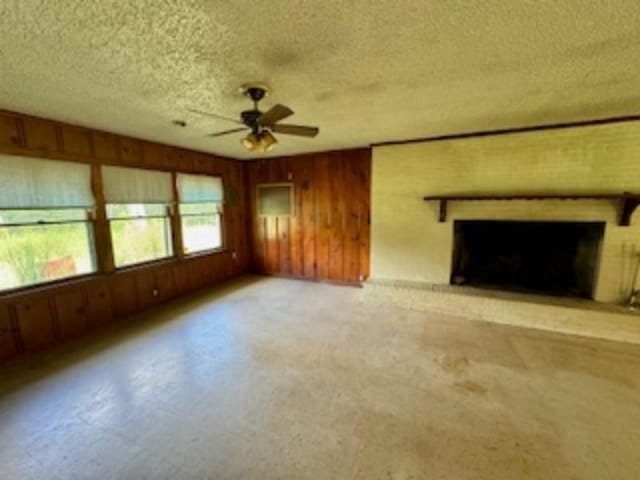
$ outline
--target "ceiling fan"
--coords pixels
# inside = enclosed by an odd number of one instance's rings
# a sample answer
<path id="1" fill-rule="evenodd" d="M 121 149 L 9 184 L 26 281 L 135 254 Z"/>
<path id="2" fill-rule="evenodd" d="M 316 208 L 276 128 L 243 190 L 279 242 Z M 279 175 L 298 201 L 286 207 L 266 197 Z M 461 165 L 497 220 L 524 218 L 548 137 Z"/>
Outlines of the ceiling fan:
<path id="1" fill-rule="evenodd" d="M 237 128 L 208 134 L 207 137 L 216 137 L 246 131 L 250 132 L 241 140 L 244 147 L 251 152 L 262 153 L 272 151 L 278 142 L 272 132 L 307 137 L 315 137 L 319 132 L 318 127 L 314 127 L 277 123 L 295 113 L 289 108 L 279 103 L 265 112 L 259 111 L 258 104 L 270 91 L 269 87 L 260 83 L 243 84 L 240 88 L 241 93 L 253 100 L 253 109 L 242 111 L 240 115 L 240 120 L 212 113 L 192 109 L 188 111 L 243 125 Z"/>

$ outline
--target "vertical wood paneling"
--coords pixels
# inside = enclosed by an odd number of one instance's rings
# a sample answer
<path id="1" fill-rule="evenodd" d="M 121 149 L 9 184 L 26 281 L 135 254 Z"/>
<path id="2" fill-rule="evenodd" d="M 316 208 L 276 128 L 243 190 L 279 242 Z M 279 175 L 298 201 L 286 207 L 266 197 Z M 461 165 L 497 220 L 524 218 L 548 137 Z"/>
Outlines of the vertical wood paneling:
<path id="1" fill-rule="evenodd" d="M 369 232 L 367 221 L 369 214 L 370 149 L 359 149 L 256 161 L 249 164 L 247 173 L 250 204 L 246 210 L 252 215 L 252 241 L 253 267 L 260 272 L 343 282 L 357 283 L 368 276 Z M 294 185 L 294 216 L 259 217 L 256 206 L 256 186 L 265 183 L 277 183 L 291 181 Z"/>
<path id="2" fill-rule="evenodd" d="M 48 297 L 42 298 L 30 298 L 20 302 L 15 305 L 17 321 L 20 327 L 20 332 L 23 346 L 27 351 L 41 348 L 50 344 L 55 340 L 55 332 L 52 311 Z"/>
<path id="3" fill-rule="evenodd" d="M 116 136 L 110 134 L 101 132 L 93 131 L 92 136 L 93 152 L 96 160 L 109 164 L 118 163 L 119 153 Z"/>
<path id="4" fill-rule="evenodd" d="M 111 278 L 110 285 L 110 292 L 113 304 L 114 314 L 118 317 L 125 317 L 135 312 L 138 308 L 138 303 L 135 278 L 130 274 L 120 274 Z"/>
<path id="5" fill-rule="evenodd" d="M 290 225 L 290 216 L 280 216 L 276 217 L 277 227 L 277 239 L 279 251 L 279 261 L 278 272 L 287 275 L 292 275 L 291 258 L 291 248 Z"/>
<path id="6" fill-rule="evenodd" d="M 62 137 L 62 148 L 63 152 L 88 159 L 91 157 L 91 146 L 89 133 L 87 130 L 67 125 L 63 125 L 61 129 Z"/>
<path id="7" fill-rule="evenodd" d="M 345 215 L 343 244 L 344 252 L 344 280 L 348 282 L 359 282 L 359 221 L 360 199 L 360 192 L 358 188 L 348 188 L 344 190 L 344 203 Z M 351 161 L 347 158 L 344 164 L 344 180 L 346 185 L 358 185 L 360 164 L 360 161 Z"/>
<path id="8" fill-rule="evenodd" d="M 0 148 L 4 147 L 10 149 L 21 145 L 22 141 L 20 131 L 18 125 L 18 120 L 15 116 L 2 113 L 0 113 Z"/>
<path id="9" fill-rule="evenodd" d="M 303 192 L 301 186 L 302 186 L 303 162 L 290 161 L 288 165 L 288 170 L 291 174 L 291 179 L 294 183 L 294 198 L 293 203 L 294 215 L 289 218 L 289 230 L 290 274 L 296 277 L 304 277 L 304 265 L 302 235 L 303 216 L 302 209 L 302 198 Z M 295 188 L 295 185 L 299 185 L 299 188 Z"/>
<path id="10" fill-rule="evenodd" d="M 319 155 L 314 162 L 316 185 L 316 201 L 314 205 L 316 216 L 316 277 L 322 279 L 329 279 L 330 253 L 330 242 L 332 221 L 331 214 L 331 189 L 330 166 L 330 157 L 326 155 Z"/>
<path id="11" fill-rule="evenodd" d="M 27 148 L 31 150 L 46 151 L 58 151 L 58 139 L 56 125 L 45 120 L 31 117 L 27 117 L 23 121 L 26 143 Z"/>
<path id="12" fill-rule="evenodd" d="M 85 331 L 88 327 L 88 308 L 84 292 L 79 289 L 72 291 L 64 292 L 55 296 L 56 314 L 59 332 L 62 338 L 67 338 L 75 336 Z"/>
<path id="13" fill-rule="evenodd" d="M 163 145 L 150 142 L 144 142 L 142 145 L 142 165 L 146 167 L 153 168 L 170 169 L 169 155 L 168 154 L 167 147 Z"/>
<path id="14" fill-rule="evenodd" d="M 120 154 L 120 158 L 123 165 L 136 167 L 143 164 L 142 157 L 142 142 L 136 139 L 125 137 L 121 137 L 119 140 Z"/>
<path id="15" fill-rule="evenodd" d="M 329 158 L 329 175 L 330 179 L 329 198 L 330 219 L 329 230 L 329 278 L 333 280 L 346 280 L 344 274 L 344 245 L 345 223 L 345 204 L 344 197 L 347 190 L 344 175 L 344 163 L 341 152 L 337 152 L 336 155 Z"/>
<path id="16" fill-rule="evenodd" d="M 309 161 L 302 161 L 298 162 L 302 167 L 301 177 L 299 183 L 300 187 L 296 189 L 300 192 L 301 202 L 299 213 L 302 220 L 301 230 L 302 246 L 303 276 L 307 278 L 316 278 L 316 210 L 315 206 L 316 200 L 316 184 L 314 172 L 314 162 L 312 157 Z"/>
<path id="17" fill-rule="evenodd" d="M 189 272 L 189 268 L 188 264 L 181 263 L 174 266 L 173 270 L 174 278 L 175 289 L 177 294 L 182 294 L 187 292 L 191 289 Z"/>
<path id="18" fill-rule="evenodd" d="M 371 208 L 370 204 L 371 190 L 371 157 L 370 152 L 366 154 L 361 152 L 359 164 L 360 165 L 359 174 L 360 181 L 358 190 L 360 199 L 360 208 L 358 213 L 359 219 L 359 262 L 360 278 L 365 279 L 369 277 L 370 271 L 370 227 L 371 219 L 370 215 Z"/>
<path id="19" fill-rule="evenodd" d="M 172 271 L 168 266 L 164 268 L 158 269 L 155 273 L 156 287 L 158 291 L 159 301 L 163 302 L 168 300 L 172 298 L 175 294 L 175 286 L 174 279 Z"/>
<path id="20" fill-rule="evenodd" d="M 113 311 L 110 292 L 106 281 L 96 281 L 89 285 L 87 290 L 89 309 L 89 324 L 92 326 L 96 326 L 108 323 L 113 319 Z"/>
<path id="21" fill-rule="evenodd" d="M 14 337 L 13 332 L 8 305 L 0 302 L 0 360 L 11 358 L 17 353 L 17 348 Z"/>
<path id="22" fill-rule="evenodd" d="M 251 233 L 250 236 L 251 241 L 250 245 L 251 249 L 251 265 L 252 269 L 258 272 L 262 272 L 266 271 L 265 253 L 265 245 L 266 235 L 264 223 L 264 219 L 257 214 L 256 200 L 256 187 L 261 181 L 260 177 L 261 167 L 260 162 L 255 162 L 245 165 L 247 182 L 247 194 L 249 202 L 248 209 L 250 216 Z"/>
<path id="23" fill-rule="evenodd" d="M 280 268 L 280 249 L 278 235 L 278 217 L 274 216 L 265 217 L 265 229 L 267 237 L 266 240 L 266 267 L 268 272 L 273 273 L 278 273 Z"/>
<path id="24" fill-rule="evenodd" d="M 150 275 L 146 272 L 142 271 L 135 275 L 135 282 L 138 304 L 139 308 L 144 309 L 148 308 L 159 302 L 159 291 L 156 285 L 155 275 Z"/>

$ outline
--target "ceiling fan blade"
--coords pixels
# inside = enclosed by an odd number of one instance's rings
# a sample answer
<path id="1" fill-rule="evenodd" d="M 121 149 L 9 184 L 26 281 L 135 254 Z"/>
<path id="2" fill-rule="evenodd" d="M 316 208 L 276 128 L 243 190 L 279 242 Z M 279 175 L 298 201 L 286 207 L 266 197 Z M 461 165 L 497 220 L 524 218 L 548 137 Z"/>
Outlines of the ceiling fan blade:
<path id="1" fill-rule="evenodd" d="M 227 121 L 233 122 L 239 124 L 244 124 L 242 121 L 228 117 L 216 114 L 193 109 L 188 109 L 188 111 L 194 113 L 214 118 Z"/>
<path id="2" fill-rule="evenodd" d="M 237 128 L 229 130 L 217 132 L 205 135 L 207 136 L 205 137 L 216 137 L 225 135 L 244 131 L 249 130 L 246 126 L 241 128 Z"/>
<path id="3" fill-rule="evenodd" d="M 295 135 L 300 136 L 311 137 L 315 137 L 319 132 L 319 128 L 315 127 L 285 124 L 274 124 L 269 127 L 272 131 L 283 134 Z"/>
<path id="4" fill-rule="evenodd" d="M 293 115 L 294 112 L 289 108 L 281 104 L 277 104 L 260 116 L 259 121 L 260 124 L 266 126 L 270 126 L 283 119 L 289 116 Z"/>

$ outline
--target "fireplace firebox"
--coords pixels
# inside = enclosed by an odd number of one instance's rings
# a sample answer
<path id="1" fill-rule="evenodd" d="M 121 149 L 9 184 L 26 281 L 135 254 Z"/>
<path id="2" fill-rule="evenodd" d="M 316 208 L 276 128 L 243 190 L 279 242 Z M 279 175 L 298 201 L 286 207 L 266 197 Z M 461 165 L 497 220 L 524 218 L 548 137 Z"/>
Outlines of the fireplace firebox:
<path id="1" fill-rule="evenodd" d="M 469 285 L 483 288 L 518 291 L 550 295 L 593 298 L 600 250 L 605 228 L 605 222 L 567 222 L 458 220 L 454 224 L 454 242 L 451 283 L 457 285 Z"/>

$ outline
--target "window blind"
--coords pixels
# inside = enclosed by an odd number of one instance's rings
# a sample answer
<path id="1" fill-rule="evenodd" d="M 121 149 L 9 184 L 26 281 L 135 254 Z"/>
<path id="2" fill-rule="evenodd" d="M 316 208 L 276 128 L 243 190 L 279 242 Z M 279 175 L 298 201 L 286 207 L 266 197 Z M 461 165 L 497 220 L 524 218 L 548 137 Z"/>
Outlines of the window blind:
<path id="1" fill-rule="evenodd" d="M 155 203 L 170 204 L 173 200 L 171 173 L 123 167 L 103 166 L 102 170 L 103 190 L 106 203 L 114 203 L 118 204 L 129 203 Z"/>
<path id="2" fill-rule="evenodd" d="M 89 207 L 94 205 L 94 201 L 91 186 L 91 169 L 89 165 L 78 163 L 49 160 L 0 154 L 0 208 L 9 208 L 13 209 Z"/>
<path id="3" fill-rule="evenodd" d="M 222 179 L 217 177 L 203 175 L 177 174 L 177 184 L 180 201 L 180 203 L 192 203 L 215 202 L 220 202 L 224 199 Z"/>

